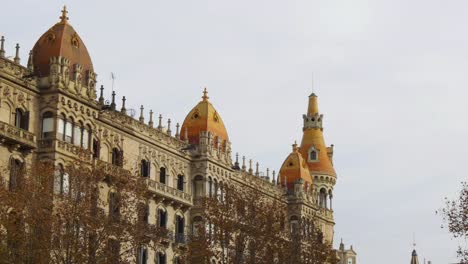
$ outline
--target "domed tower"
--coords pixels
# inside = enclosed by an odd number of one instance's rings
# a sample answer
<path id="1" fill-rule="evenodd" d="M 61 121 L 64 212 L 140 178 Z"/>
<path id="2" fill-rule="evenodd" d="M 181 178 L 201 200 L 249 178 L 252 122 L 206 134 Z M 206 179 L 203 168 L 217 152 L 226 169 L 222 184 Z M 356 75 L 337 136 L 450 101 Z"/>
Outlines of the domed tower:
<path id="1" fill-rule="evenodd" d="M 37 41 L 33 48 L 32 57 L 34 69 L 34 73 L 38 78 L 39 87 L 44 89 L 49 88 L 63 89 L 81 98 L 88 99 L 96 99 L 95 85 L 96 81 L 96 76 L 90 56 L 84 43 L 78 34 L 68 22 L 67 11 L 64 6 L 59 22 L 46 31 Z"/>
<path id="2" fill-rule="evenodd" d="M 321 214 L 324 220 L 322 224 L 322 230 L 329 241 L 333 242 L 333 229 L 334 223 L 332 211 L 332 207 L 333 189 L 336 182 L 336 173 L 332 163 L 333 151 L 333 145 L 329 147 L 326 146 L 323 134 L 323 115 L 319 113 L 317 96 L 313 93 L 309 97 L 309 101 L 307 114 L 303 115 L 303 135 L 299 151 L 306 162 L 313 182 L 313 193 Z"/>
<path id="3" fill-rule="evenodd" d="M 281 185 L 286 186 L 288 190 L 293 190 L 295 184 L 300 182 L 304 184 L 305 189 L 312 187 L 313 182 L 306 162 L 299 151 L 298 145 L 295 142 L 292 146 L 292 151 L 285 160 L 282 165 L 280 170 L 279 179 Z"/>
<path id="4" fill-rule="evenodd" d="M 221 153 L 228 154 L 231 152 L 228 134 L 223 122 L 219 114 L 209 100 L 208 93 L 205 87 L 203 93 L 202 100 L 191 110 L 184 120 L 181 130 L 181 139 L 189 142 L 190 144 L 198 146 L 199 150 L 203 152 L 209 152 L 215 150 Z"/>

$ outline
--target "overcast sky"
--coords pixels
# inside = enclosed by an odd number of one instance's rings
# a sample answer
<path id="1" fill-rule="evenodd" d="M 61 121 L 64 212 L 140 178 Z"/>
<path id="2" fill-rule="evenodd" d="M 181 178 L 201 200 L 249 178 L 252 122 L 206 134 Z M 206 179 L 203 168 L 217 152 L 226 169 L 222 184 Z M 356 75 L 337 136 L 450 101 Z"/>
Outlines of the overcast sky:
<path id="1" fill-rule="evenodd" d="M 441 207 L 445 196 L 454 197 L 462 180 L 467 180 L 468 132 L 467 112 L 468 85 L 468 2 L 460 0 L 341 0 L 278 1 L 274 0 L 120 1 L 48 1 L 19 0 L 1 2 L 0 33 L 6 36 L 7 55 L 14 55 L 14 44 L 20 42 L 23 64 L 27 61 L 27 54 L 41 34 L 57 22 L 63 3 L 68 5 L 70 22 L 79 33 L 91 55 L 99 83 L 105 85 L 106 93 L 110 94 L 110 71 L 117 76 L 115 87 L 118 97 L 127 96 L 127 105 L 137 109 L 140 104 L 180 123 L 200 99 L 202 87 L 207 86 L 210 98 L 226 124 L 234 151 L 260 162 L 262 168 L 278 169 L 291 150 L 291 144 L 302 137 L 302 114 L 306 112 L 308 96 L 312 91 L 312 72 L 314 77 L 314 90 L 319 96 L 320 109 L 324 116 L 326 143 L 335 145 L 334 163 L 339 177 L 334 194 L 335 226 L 335 245 L 343 238 L 348 247 L 351 243 L 358 254 L 358 263 L 369 264 L 409 263 L 414 232 L 421 263 L 424 258 L 432 260 L 433 264 L 454 262 L 457 243 L 440 227 L 443 220 L 434 212 Z"/>

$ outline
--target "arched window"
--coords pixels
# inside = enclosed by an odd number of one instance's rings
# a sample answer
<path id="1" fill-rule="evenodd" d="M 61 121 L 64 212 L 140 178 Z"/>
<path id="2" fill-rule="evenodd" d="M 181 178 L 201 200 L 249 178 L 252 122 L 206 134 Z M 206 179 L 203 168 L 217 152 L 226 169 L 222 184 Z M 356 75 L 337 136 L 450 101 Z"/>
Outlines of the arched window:
<path id="1" fill-rule="evenodd" d="M 24 174 L 24 166 L 23 162 L 17 159 L 11 159 L 10 164 L 10 170 L 9 185 L 9 189 L 10 191 L 14 191 L 21 187 L 23 178 L 24 177 L 23 172 Z"/>
<path id="2" fill-rule="evenodd" d="M 109 197 L 109 216 L 111 219 L 111 220 L 115 221 L 119 220 L 120 216 L 120 203 L 118 194 L 114 192 L 110 192 Z"/>
<path id="3" fill-rule="evenodd" d="M 167 212 L 163 209 L 159 208 L 158 211 L 158 226 L 161 228 L 167 228 Z"/>
<path id="4" fill-rule="evenodd" d="M 162 253 L 163 252 L 158 252 L 156 256 L 156 261 L 155 259 L 156 264 L 167 264 L 166 259 L 166 254 Z"/>
<path id="5" fill-rule="evenodd" d="M 73 119 L 70 118 L 65 121 L 65 136 L 64 141 L 70 143 L 72 143 L 73 135 L 73 128 L 74 124 Z"/>
<path id="6" fill-rule="evenodd" d="M 323 208 L 327 208 L 327 192 L 325 188 L 323 188 L 320 190 L 319 197 L 319 206 Z"/>
<path id="7" fill-rule="evenodd" d="M 69 193 L 70 183 L 69 174 L 65 172 L 64 168 L 62 164 L 59 164 L 58 168 L 56 169 L 54 183 L 54 192 L 57 194 L 67 194 Z"/>
<path id="8" fill-rule="evenodd" d="M 85 149 L 89 149 L 90 142 L 91 128 L 87 125 L 85 126 L 83 126 L 82 135 L 82 141 L 81 146 Z"/>
<path id="9" fill-rule="evenodd" d="M 113 148 L 112 151 L 112 164 L 118 166 L 123 166 L 123 152 L 121 151 L 117 148 Z"/>
<path id="10" fill-rule="evenodd" d="M 218 198 L 218 194 L 219 190 L 217 189 L 219 189 L 218 185 L 218 181 L 215 179 L 214 178 L 213 185 L 213 197 Z"/>
<path id="11" fill-rule="evenodd" d="M 137 264 L 147 264 L 148 258 L 148 252 L 147 248 L 143 247 L 139 247 L 137 250 Z"/>
<path id="12" fill-rule="evenodd" d="M 317 152 L 315 149 L 312 149 L 310 152 L 310 160 L 315 161 L 318 159 Z"/>
<path id="13" fill-rule="evenodd" d="M 139 221 L 145 224 L 148 224 L 149 222 L 149 205 L 144 203 L 140 203 L 142 204 L 139 204 Z"/>
<path id="14" fill-rule="evenodd" d="M 185 243 L 185 221 L 183 216 L 177 215 L 176 218 L 176 242 L 179 243 Z"/>
<path id="15" fill-rule="evenodd" d="M 208 196 L 211 197 L 213 196 L 213 182 L 211 177 L 208 177 Z"/>
<path id="16" fill-rule="evenodd" d="M 15 112 L 15 126 L 24 130 L 28 130 L 29 124 L 29 112 L 25 112 L 22 110 L 18 108 L 17 108 Z"/>
<path id="17" fill-rule="evenodd" d="M 57 120 L 57 135 L 59 140 L 65 141 L 66 122 L 66 117 L 63 115 L 61 115 Z"/>
<path id="18" fill-rule="evenodd" d="M 93 158 L 95 159 L 99 159 L 100 155 L 100 144 L 99 140 L 95 139 L 93 141 L 92 151 L 93 149 Z"/>
<path id="19" fill-rule="evenodd" d="M 52 112 L 45 112 L 42 116 L 42 138 L 53 138 L 54 132 L 54 120 Z"/>
<path id="20" fill-rule="evenodd" d="M 203 197 L 204 196 L 203 189 L 203 177 L 199 175 L 195 177 L 193 181 L 193 190 L 195 198 Z"/>
<path id="21" fill-rule="evenodd" d="M 82 140 L 83 133 L 82 135 L 83 128 L 83 124 L 81 122 L 77 122 L 74 127 L 73 132 L 73 144 L 77 146 L 81 146 Z"/>
<path id="22" fill-rule="evenodd" d="M 142 177 L 149 177 L 150 175 L 150 162 L 146 160 L 142 159 L 144 160 L 141 160 L 141 167 L 140 172 Z"/>
<path id="23" fill-rule="evenodd" d="M 166 168 L 162 167 L 160 169 L 160 177 L 159 182 L 165 184 L 166 184 Z"/>
<path id="24" fill-rule="evenodd" d="M 299 220 L 297 216 L 291 216 L 290 220 L 291 230 L 291 234 L 296 235 L 298 234 L 299 228 Z"/>
<path id="25" fill-rule="evenodd" d="M 182 175 L 178 175 L 177 178 L 177 189 L 181 191 L 184 191 L 184 176 Z"/>

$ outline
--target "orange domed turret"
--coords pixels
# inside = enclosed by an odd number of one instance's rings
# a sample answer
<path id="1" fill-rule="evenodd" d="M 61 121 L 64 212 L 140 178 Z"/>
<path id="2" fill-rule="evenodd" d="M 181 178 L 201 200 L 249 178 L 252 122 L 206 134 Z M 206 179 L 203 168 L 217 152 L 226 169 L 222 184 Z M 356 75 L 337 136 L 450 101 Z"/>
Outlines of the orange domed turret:
<path id="1" fill-rule="evenodd" d="M 317 97 L 314 93 L 309 96 L 308 114 L 303 116 L 304 119 L 303 136 L 300 148 L 300 151 L 303 157 L 306 161 L 310 172 L 323 173 L 332 176 L 336 176 L 331 159 L 332 151 L 332 147 L 327 147 L 324 140 L 322 123 L 323 115 L 319 114 L 318 107 Z"/>
<path id="2" fill-rule="evenodd" d="M 83 81 L 85 80 L 86 72 L 88 71 L 93 72 L 93 67 L 91 59 L 85 45 L 77 33 L 68 22 L 66 6 L 62 11 L 61 21 L 57 23 L 41 36 L 34 46 L 33 49 L 33 62 L 35 73 L 36 75 L 41 77 L 49 75 L 50 71 L 50 58 L 60 56 L 68 59 L 70 63 L 70 69 L 76 64 L 81 66 L 82 70 Z M 70 70 L 70 76 L 73 74 L 73 70 Z"/>
<path id="3" fill-rule="evenodd" d="M 187 135 L 189 143 L 194 144 L 199 144 L 200 140 L 200 132 L 211 132 L 214 136 L 214 145 L 217 146 L 218 139 L 220 140 L 222 145 L 226 147 L 226 144 L 229 140 L 227 131 L 221 118 L 218 113 L 213 106 L 208 100 L 207 91 L 205 87 L 203 94 L 202 100 L 192 109 L 185 119 L 182 126 L 181 131 L 181 139 L 185 140 Z"/>
<path id="4" fill-rule="evenodd" d="M 288 189 L 293 187 L 297 180 L 301 179 L 307 184 L 312 185 L 312 179 L 305 160 L 303 158 L 298 148 L 296 142 L 291 146 L 293 146 L 293 150 L 286 159 L 283 163 L 281 167 L 279 176 L 280 184 L 283 185 L 286 183 Z"/>

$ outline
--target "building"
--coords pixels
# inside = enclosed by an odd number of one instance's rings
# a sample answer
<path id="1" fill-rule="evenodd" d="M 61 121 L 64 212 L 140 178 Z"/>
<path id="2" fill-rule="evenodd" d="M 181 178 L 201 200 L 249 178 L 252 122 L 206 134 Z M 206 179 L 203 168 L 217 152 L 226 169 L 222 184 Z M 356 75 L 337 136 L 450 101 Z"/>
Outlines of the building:
<path id="1" fill-rule="evenodd" d="M 200 218 L 200 205 L 196 204 L 197 198 L 209 195 L 220 185 L 227 182 L 234 184 L 251 186 L 287 204 L 291 223 L 316 215 L 327 241 L 333 242 L 334 230 L 333 205 L 333 190 L 337 177 L 333 164 L 333 145 L 329 147 L 324 143 L 323 128 L 323 116 L 318 109 L 318 99 L 315 94 L 309 95 L 307 112 L 303 117 L 303 137 L 300 145 L 295 144 L 282 165 L 279 174 L 261 174 L 257 163 L 254 171 L 252 161 L 244 158 L 232 160 L 232 150 L 227 131 L 221 117 L 212 104 L 205 89 L 201 100 L 188 114 L 181 126 L 171 124 L 171 120 L 164 121 L 160 115 L 155 122 L 153 112 L 149 111 L 149 120 L 145 121 L 143 105 L 138 120 L 127 114 L 124 96 L 121 105 L 117 107 L 114 91 L 109 104 L 103 97 L 103 87 L 96 88 L 97 78 L 91 58 L 83 41 L 68 20 L 65 7 L 59 21 L 40 36 L 30 53 L 26 66 L 20 64 L 19 45 L 16 46 L 16 56 L 11 60 L 6 57 L 4 47 L 5 38 L 0 39 L 0 165 L 8 166 L 12 172 L 36 160 L 47 159 L 53 160 L 57 166 L 63 166 L 79 158 L 78 154 L 86 150 L 90 158 L 128 169 L 141 166 L 140 176 L 147 177 L 150 188 L 155 197 L 150 203 L 149 224 L 164 223 L 166 228 L 175 232 L 177 237 L 184 236 Z M 159 263 L 171 263 L 178 256 L 174 245 L 182 241 L 174 242 L 157 252 L 141 252 L 140 258 L 158 259 Z M 15 180 L 10 172 L 10 183 Z M 127 162 L 121 164 L 121 158 Z M 163 216 L 165 221 L 158 221 Z"/>
<path id="2" fill-rule="evenodd" d="M 357 255 L 353 248 L 352 244 L 349 249 L 345 249 L 345 246 L 342 239 L 338 250 L 337 253 L 340 259 L 340 260 L 339 264 L 356 264 L 356 257 Z"/>

